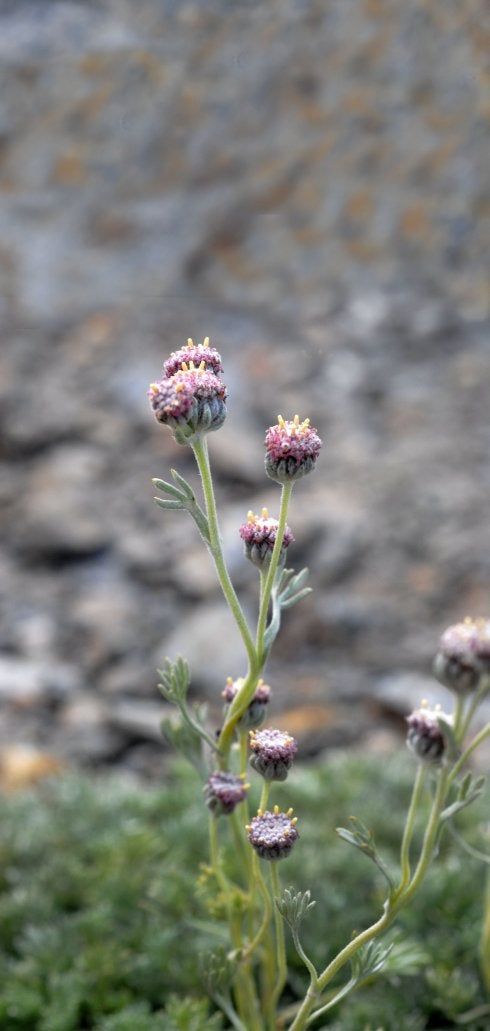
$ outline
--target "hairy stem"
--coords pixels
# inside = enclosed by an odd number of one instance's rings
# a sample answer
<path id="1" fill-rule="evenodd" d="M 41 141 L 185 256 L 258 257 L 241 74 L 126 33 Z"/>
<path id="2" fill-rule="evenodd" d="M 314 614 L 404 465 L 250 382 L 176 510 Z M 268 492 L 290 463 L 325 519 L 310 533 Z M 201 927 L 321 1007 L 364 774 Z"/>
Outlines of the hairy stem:
<path id="1" fill-rule="evenodd" d="M 402 892 L 409 883 L 411 871 L 410 866 L 410 847 L 414 830 L 415 821 L 423 790 L 425 775 L 425 766 L 420 762 L 413 789 L 411 801 L 405 825 L 400 853 L 401 877 L 400 883 L 395 894 L 395 898 Z"/>
<path id="2" fill-rule="evenodd" d="M 242 609 L 229 575 L 223 553 L 220 533 L 206 438 L 196 440 L 192 447 L 200 474 L 203 490 L 209 527 L 210 541 L 209 547 L 216 567 L 221 587 L 239 630 L 248 656 L 250 665 L 254 667 L 256 663 L 256 656 L 254 642 Z"/>
<path id="3" fill-rule="evenodd" d="M 284 484 L 282 488 L 280 511 L 276 537 L 269 566 L 265 580 L 262 584 L 260 609 L 256 637 L 256 651 L 259 658 L 259 662 L 262 668 L 266 657 L 264 653 L 264 638 L 271 593 L 280 558 L 286 525 L 287 514 L 293 488 L 293 481 Z"/>
<path id="4" fill-rule="evenodd" d="M 281 894 L 279 875 L 276 862 L 270 863 L 271 869 L 272 902 L 274 909 L 274 916 L 276 940 L 277 970 L 277 979 L 273 994 L 273 1006 L 275 1011 L 286 981 L 287 973 L 287 968 L 283 919 L 277 907 L 274 903 L 275 899 L 279 899 Z"/>

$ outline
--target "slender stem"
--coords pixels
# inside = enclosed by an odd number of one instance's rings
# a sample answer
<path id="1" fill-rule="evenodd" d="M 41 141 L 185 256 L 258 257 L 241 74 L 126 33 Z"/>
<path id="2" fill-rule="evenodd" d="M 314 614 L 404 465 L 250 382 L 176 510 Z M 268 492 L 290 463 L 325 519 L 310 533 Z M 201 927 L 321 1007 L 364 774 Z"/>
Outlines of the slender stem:
<path id="1" fill-rule="evenodd" d="M 253 854 L 252 867 L 255 881 L 258 885 L 264 901 L 264 912 L 260 927 L 256 935 L 246 948 L 244 954 L 244 958 L 249 958 L 262 940 L 268 927 L 272 913 L 271 901 L 269 893 L 261 872 L 257 856 L 255 852 Z"/>
<path id="2" fill-rule="evenodd" d="M 240 1019 L 235 1011 L 230 998 L 228 998 L 220 993 L 216 992 L 213 995 L 214 1001 L 218 1004 L 227 1017 L 235 1031 L 247 1031 L 246 1027 Z"/>
<path id="3" fill-rule="evenodd" d="M 280 511 L 275 543 L 265 581 L 261 593 L 261 600 L 256 639 L 256 651 L 259 658 L 259 662 L 262 666 L 265 660 L 264 649 L 264 637 L 271 593 L 280 558 L 286 525 L 287 514 L 294 483 L 290 481 L 282 486 Z"/>
<path id="4" fill-rule="evenodd" d="M 287 975 L 287 966 L 285 945 L 284 926 L 283 919 L 277 907 L 274 903 L 276 898 L 279 899 L 281 892 L 277 863 L 271 862 L 271 876 L 272 900 L 274 911 L 274 916 L 276 939 L 277 961 L 277 979 L 273 994 L 273 1005 L 275 1010 L 285 984 Z"/>
<path id="5" fill-rule="evenodd" d="M 408 884 L 410 880 L 410 847 L 413 835 L 415 820 L 423 789 L 425 777 L 425 766 L 420 762 L 413 789 L 411 801 L 405 825 L 401 848 L 400 858 L 401 868 L 401 878 L 400 883 L 395 893 L 395 897 L 401 893 Z"/>
<path id="6" fill-rule="evenodd" d="M 340 1002 L 351 991 L 355 988 L 358 982 L 356 978 L 351 978 L 326 1004 L 319 1009 L 313 1012 L 308 1019 L 307 1023 L 311 1022 L 324 1014 Z"/>
<path id="7" fill-rule="evenodd" d="M 418 863 L 411 882 L 394 901 L 387 901 L 384 912 L 378 920 L 348 943 L 329 964 L 318 978 L 318 990 L 323 991 L 326 986 L 340 970 L 362 946 L 385 931 L 391 924 L 399 911 L 415 893 L 424 877 L 431 860 L 438 833 L 440 816 L 448 790 L 449 770 L 443 767 L 440 771 L 437 788 L 425 833 Z M 314 992 L 309 990 L 289 1031 L 301 1031 L 305 1028 L 314 1003 Z"/>
<path id="8" fill-rule="evenodd" d="M 192 447 L 196 460 L 201 478 L 209 527 L 210 539 L 210 550 L 215 563 L 221 587 L 236 622 L 244 643 L 251 667 L 255 666 L 256 658 L 254 643 L 249 628 L 239 601 L 229 575 L 223 554 L 208 453 L 206 437 L 196 440 Z"/>
<path id="9" fill-rule="evenodd" d="M 316 989 L 318 978 L 318 973 L 313 963 L 309 958 L 304 950 L 299 937 L 297 927 L 293 926 L 291 929 L 293 940 L 296 951 L 310 974 L 311 983 Z"/>
<path id="10" fill-rule="evenodd" d="M 461 738 L 463 740 L 468 730 L 474 715 L 482 700 L 485 696 L 488 690 L 488 684 L 485 680 L 477 691 L 476 691 L 472 701 L 468 708 L 463 724 Z"/>
<path id="11" fill-rule="evenodd" d="M 264 780 L 260 799 L 259 808 L 260 810 L 265 811 L 267 808 L 271 785 L 271 781 Z"/>
<path id="12" fill-rule="evenodd" d="M 239 770 L 240 774 L 245 775 L 247 770 L 248 754 L 248 742 L 249 738 L 247 730 L 240 732 L 239 738 L 240 756 L 240 766 Z"/>
<path id="13" fill-rule="evenodd" d="M 483 922 L 480 946 L 480 965 L 483 981 L 486 989 L 490 994 L 490 870 L 487 875 Z"/>
<path id="14" fill-rule="evenodd" d="M 462 735 L 464 712 L 464 698 L 460 695 L 456 696 L 453 720 L 454 736 L 459 745 Z"/>
<path id="15" fill-rule="evenodd" d="M 449 778 L 449 783 L 452 783 L 472 753 L 486 738 L 490 736 L 490 722 L 483 727 L 460 757 L 452 769 Z"/>
<path id="16" fill-rule="evenodd" d="M 218 742 L 221 754 L 221 761 L 222 768 L 226 766 L 236 726 L 251 700 L 258 682 L 259 672 L 255 664 L 248 672 L 244 682 L 230 705 L 225 722 L 220 735 Z"/>
<path id="17" fill-rule="evenodd" d="M 210 864 L 220 888 L 226 897 L 229 886 L 225 875 L 222 868 L 219 847 L 217 824 L 218 822 L 217 818 L 211 814 L 209 820 L 210 859 Z"/>
<path id="18" fill-rule="evenodd" d="M 442 767 L 440 771 L 432 808 L 424 836 L 420 857 L 411 881 L 400 897 L 400 903 L 404 905 L 413 895 L 420 885 L 426 873 L 431 860 L 438 833 L 440 817 L 445 801 L 449 785 L 449 768 Z"/>

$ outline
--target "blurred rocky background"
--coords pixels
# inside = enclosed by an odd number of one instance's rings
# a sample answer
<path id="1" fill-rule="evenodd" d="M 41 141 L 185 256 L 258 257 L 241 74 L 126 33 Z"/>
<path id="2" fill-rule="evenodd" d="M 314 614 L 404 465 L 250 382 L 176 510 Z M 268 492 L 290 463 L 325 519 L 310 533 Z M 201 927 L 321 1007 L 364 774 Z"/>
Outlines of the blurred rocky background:
<path id="1" fill-rule="evenodd" d="M 278 413 L 309 415 L 325 441 L 316 473 L 296 487 L 289 521 L 297 538 L 287 564 L 310 565 L 313 595 L 289 613 L 266 675 L 274 690 L 273 719 L 300 737 L 304 755 L 328 746 L 396 747 L 404 714 L 423 696 L 445 700 L 428 678 L 435 642 L 448 622 L 489 610 L 489 434 L 490 352 L 485 331 L 487 300 L 484 255 L 485 180 L 484 61 L 485 3 L 450 0 L 272 0 L 268 3 L 182 0 L 0 0 L 1 505 L 2 509 L 0 707 L 4 776 L 16 777 L 16 761 L 98 765 L 119 762 L 138 773 L 159 774 L 162 764 L 155 668 L 168 655 L 185 654 L 192 665 L 195 696 L 208 699 L 217 722 L 224 679 L 242 673 L 244 655 L 192 523 L 152 505 L 151 476 L 166 476 L 172 464 L 196 483 L 191 458 L 151 417 L 145 392 L 170 350 L 207 335 L 224 356 L 230 417 L 211 442 L 228 562 L 249 615 L 256 609 L 256 571 L 243 558 L 237 528 L 249 508 L 277 511 L 279 491 L 263 474 L 262 435 Z"/>

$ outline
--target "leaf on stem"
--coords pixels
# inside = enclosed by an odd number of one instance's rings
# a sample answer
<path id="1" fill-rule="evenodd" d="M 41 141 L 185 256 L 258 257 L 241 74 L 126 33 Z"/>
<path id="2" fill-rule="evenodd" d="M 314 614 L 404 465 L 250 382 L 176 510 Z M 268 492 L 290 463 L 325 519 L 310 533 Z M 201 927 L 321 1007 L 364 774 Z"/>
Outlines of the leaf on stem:
<path id="1" fill-rule="evenodd" d="M 268 652 L 280 629 L 282 609 L 287 609 L 291 607 L 311 592 L 311 588 L 304 587 L 309 571 L 307 567 L 295 574 L 293 569 L 283 569 L 279 571 L 271 593 L 272 609 L 272 616 L 264 636 L 265 651 Z"/>
<path id="2" fill-rule="evenodd" d="M 372 941 L 361 947 L 351 960 L 352 977 L 358 983 L 380 972 L 384 966 L 388 957 L 393 949 L 393 943 L 388 946 Z"/>
<path id="3" fill-rule="evenodd" d="M 206 774 L 202 751 L 202 740 L 199 734 L 185 722 L 177 718 L 175 719 L 165 718 L 160 722 L 160 727 L 162 735 L 167 742 L 178 752 L 183 755 L 198 772 L 203 778 Z"/>
<path id="4" fill-rule="evenodd" d="M 176 470 L 172 468 L 171 473 L 175 485 L 171 484 L 166 481 L 156 478 L 152 480 L 153 486 L 162 493 L 167 494 L 168 498 L 154 498 L 155 503 L 165 510 L 186 510 L 194 520 L 199 531 L 205 542 L 209 543 L 210 537 L 207 517 L 197 502 L 192 487 Z"/>
<path id="5" fill-rule="evenodd" d="M 185 479 L 176 469 L 172 468 L 171 470 L 171 474 L 174 481 L 180 489 L 182 493 L 187 499 L 191 501 L 195 501 L 195 495 L 192 487 Z"/>
<path id="6" fill-rule="evenodd" d="M 186 698 L 190 682 L 190 673 L 188 664 L 180 655 L 173 664 L 169 658 L 165 658 L 165 665 L 162 670 L 158 669 L 157 671 L 161 679 L 161 683 L 157 686 L 161 692 L 168 701 L 178 705 L 182 700 Z"/>
<path id="7" fill-rule="evenodd" d="M 341 827 L 336 828 L 336 832 L 340 838 L 358 849 L 375 863 L 386 879 L 390 888 L 390 892 L 394 890 L 394 881 L 392 876 L 378 852 L 375 845 L 374 835 L 356 817 L 351 817 L 350 820 L 352 826 L 351 830 Z"/>
<path id="8" fill-rule="evenodd" d="M 220 946 L 213 952 L 202 953 L 199 958 L 199 970 L 201 978 L 209 994 L 213 997 L 217 992 L 221 993 L 226 992 L 230 986 L 237 969 L 237 962 L 227 952 L 224 946 Z"/>
<path id="9" fill-rule="evenodd" d="M 294 894 L 292 888 L 284 889 L 281 899 L 275 899 L 275 904 L 281 915 L 293 930 L 297 930 L 308 913 L 316 904 L 315 900 L 311 900 L 311 892 L 308 890 Z"/>
<path id="10" fill-rule="evenodd" d="M 458 788 L 457 795 L 455 801 L 444 809 L 440 817 L 441 824 L 451 818 L 457 813 L 471 804 L 482 794 L 485 783 L 485 776 L 480 776 L 474 779 L 472 773 L 468 772 L 463 779 Z"/>

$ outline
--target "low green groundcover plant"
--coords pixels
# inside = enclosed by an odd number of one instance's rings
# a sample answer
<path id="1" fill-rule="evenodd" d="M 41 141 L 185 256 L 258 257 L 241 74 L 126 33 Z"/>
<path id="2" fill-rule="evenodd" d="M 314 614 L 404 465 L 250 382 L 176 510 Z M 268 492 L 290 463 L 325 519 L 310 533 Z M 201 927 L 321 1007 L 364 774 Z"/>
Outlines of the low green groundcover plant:
<path id="1" fill-rule="evenodd" d="M 85 1028 L 100 1031 L 215 1031 L 229 1027 L 226 1017 L 212 1011 L 206 986 L 210 955 L 226 945 L 222 924 L 210 918 L 207 878 L 193 885 L 194 870 L 208 859 L 196 773 L 180 762 L 169 771 L 163 787 L 150 789 L 114 778 L 95 780 L 72 776 L 51 783 L 34 792 L 1 799 L 2 835 L 0 858 L 0 1028 L 10 1031 L 68 1031 Z M 478 964 L 484 888 L 484 864 L 466 848 L 481 848 L 483 821 L 488 810 L 488 797 L 458 814 L 455 825 L 465 836 L 465 845 L 446 834 L 437 865 L 430 871 L 413 906 L 404 911 L 385 941 L 394 943 L 380 976 L 371 975 L 360 989 L 314 1025 L 344 1031 L 414 1031 L 462 1026 L 476 1031 L 488 1027 L 488 1010 Z M 295 891 L 308 883 L 317 902 L 315 919 L 304 922 L 303 941 L 307 953 L 336 952 L 358 927 L 367 925 L 378 911 L 383 891 L 382 874 L 354 849 L 346 862 L 346 846 L 333 831 L 352 812 L 362 813 L 364 824 L 377 829 L 377 845 L 387 862 L 395 864 L 412 780 L 411 758 L 334 756 L 319 766 L 299 767 L 287 790 L 287 802 L 301 810 L 308 832 L 288 862 L 288 882 Z M 308 979 L 288 938 L 288 980 L 283 1009 L 303 997 Z M 231 844 L 226 860 L 233 870 L 234 855 Z M 286 787 L 278 784 L 278 798 Z"/>

